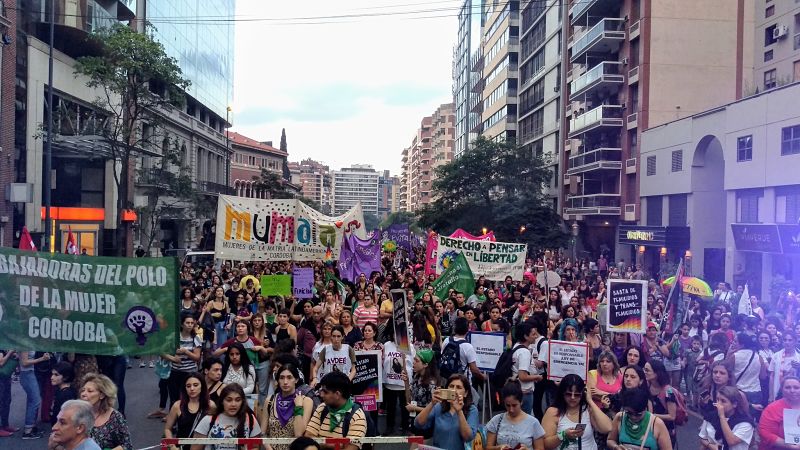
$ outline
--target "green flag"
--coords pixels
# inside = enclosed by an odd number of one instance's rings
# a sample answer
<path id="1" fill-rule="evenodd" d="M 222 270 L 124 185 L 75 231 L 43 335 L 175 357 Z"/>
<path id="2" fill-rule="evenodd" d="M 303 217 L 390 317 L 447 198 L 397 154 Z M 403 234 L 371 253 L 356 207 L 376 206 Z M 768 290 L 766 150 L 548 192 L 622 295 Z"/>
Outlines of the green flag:
<path id="1" fill-rule="evenodd" d="M 343 302 L 346 297 L 345 284 L 330 271 L 326 271 L 325 283 L 326 287 L 330 279 L 335 281 L 336 287 Z"/>
<path id="2" fill-rule="evenodd" d="M 475 288 L 475 280 L 472 272 L 466 259 L 462 253 L 458 253 L 458 255 L 452 260 L 447 268 L 432 284 L 434 288 L 434 295 L 443 300 L 447 298 L 450 289 L 454 289 L 465 294 L 467 296 L 471 295 Z"/>

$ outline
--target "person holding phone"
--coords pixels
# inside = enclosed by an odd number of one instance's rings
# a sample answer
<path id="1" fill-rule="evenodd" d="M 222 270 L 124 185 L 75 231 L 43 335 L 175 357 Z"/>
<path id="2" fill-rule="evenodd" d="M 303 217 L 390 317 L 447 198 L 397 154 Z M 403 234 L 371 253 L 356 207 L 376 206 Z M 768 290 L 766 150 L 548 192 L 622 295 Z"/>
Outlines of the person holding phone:
<path id="1" fill-rule="evenodd" d="M 545 413 L 542 424 L 545 431 L 545 449 L 552 450 L 557 448 L 561 450 L 598 450 L 597 444 L 594 438 L 594 431 L 601 433 L 609 433 L 612 427 L 611 421 L 594 402 L 589 401 L 586 385 L 579 375 L 570 374 L 562 378 L 558 387 L 554 403 Z"/>
<path id="2" fill-rule="evenodd" d="M 501 396 L 506 412 L 493 417 L 486 426 L 487 438 L 486 450 L 544 450 L 544 440 L 545 432 L 538 420 L 522 410 L 523 392 L 518 381 L 510 381 L 501 389 Z"/>
<path id="3" fill-rule="evenodd" d="M 447 379 L 447 389 L 438 389 L 434 391 L 432 400 L 417 416 L 414 423 L 417 428 L 425 430 L 434 427 L 433 446 L 447 450 L 463 450 L 465 443 L 473 440 L 478 429 L 479 425 L 478 409 L 473 403 L 471 386 L 465 374 L 453 374 Z"/>

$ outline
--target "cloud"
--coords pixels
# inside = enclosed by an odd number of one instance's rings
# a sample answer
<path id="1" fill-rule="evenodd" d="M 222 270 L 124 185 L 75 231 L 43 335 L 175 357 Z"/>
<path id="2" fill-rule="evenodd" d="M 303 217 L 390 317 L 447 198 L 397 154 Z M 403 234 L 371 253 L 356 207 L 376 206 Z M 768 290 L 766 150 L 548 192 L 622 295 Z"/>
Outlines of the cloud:
<path id="1" fill-rule="evenodd" d="M 331 23 L 311 25 L 289 25 L 279 20 L 237 22 L 233 116 L 234 130 L 259 140 L 277 140 L 281 129 L 286 127 L 291 161 L 308 157 L 323 160 L 336 169 L 356 163 L 373 163 L 378 170 L 387 169 L 399 175 L 401 150 L 408 146 L 423 116 L 431 114 L 441 103 L 451 102 L 451 68 L 452 50 L 457 34 L 457 20 L 454 16 L 430 20 L 405 20 L 403 16 L 348 19 L 348 23 Z M 423 7 L 394 5 L 388 0 L 344 0 L 335 3 L 312 0 L 301 2 L 265 2 L 261 0 L 237 0 L 237 17 L 258 18 L 314 17 L 365 12 L 411 10 Z"/>

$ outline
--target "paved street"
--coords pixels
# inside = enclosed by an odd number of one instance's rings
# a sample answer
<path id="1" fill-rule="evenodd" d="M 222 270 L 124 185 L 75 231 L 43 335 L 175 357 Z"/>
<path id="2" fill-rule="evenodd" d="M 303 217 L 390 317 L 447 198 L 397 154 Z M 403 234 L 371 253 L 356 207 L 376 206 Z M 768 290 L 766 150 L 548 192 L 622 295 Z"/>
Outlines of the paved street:
<path id="1" fill-rule="evenodd" d="M 129 370 L 126 378 L 127 398 L 127 412 L 134 448 L 138 450 L 157 446 L 162 435 L 163 423 L 159 420 L 150 420 L 145 418 L 148 413 L 154 409 L 158 402 L 157 387 L 157 379 L 152 369 L 135 367 Z M 43 439 L 23 441 L 20 437 L 22 433 L 17 433 L 14 437 L 6 438 L 0 438 L 0 449 L 31 450 L 40 450 L 46 448 L 46 441 L 47 433 Z M 679 448 L 685 450 L 697 448 L 697 431 L 701 421 L 690 414 L 688 424 L 679 429 Z M 12 400 L 11 423 L 15 426 L 21 426 L 24 420 L 24 393 L 18 383 L 13 383 L 12 388 Z M 401 450 L 404 446 L 398 445 L 387 445 L 380 447 L 386 450 Z M 49 431 L 48 425 L 42 430 Z"/>

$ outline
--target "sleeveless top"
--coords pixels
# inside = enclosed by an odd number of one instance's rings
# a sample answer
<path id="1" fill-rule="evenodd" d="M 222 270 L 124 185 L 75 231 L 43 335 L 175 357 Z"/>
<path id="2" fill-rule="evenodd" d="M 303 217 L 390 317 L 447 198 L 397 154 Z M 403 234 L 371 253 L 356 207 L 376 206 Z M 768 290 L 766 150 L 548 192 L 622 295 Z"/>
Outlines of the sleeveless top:
<path id="1" fill-rule="evenodd" d="M 176 437 L 181 438 L 187 438 L 192 437 L 192 433 L 195 425 L 195 421 L 200 413 L 200 409 L 198 406 L 198 411 L 193 413 L 188 410 L 188 404 L 185 409 L 181 408 L 181 412 L 176 421 Z"/>
<path id="2" fill-rule="evenodd" d="M 646 410 L 643 417 L 638 426 L 647 426 L 650 424 L 650 429 L 646 439 L 645 439 L 643 447 L 644 450 L 657 450 L 659 449 L 657 440 L 654 431 L 654 425 L 650 423 L 651 414 Z M 628 427 L 625 421 L 625 415 L 624 412 L 620 424 L 618 440 L 618 444 L 633 446 L 638 449 L 642 444 L 641 438 L 637 441 L 636 441 L 630 437 Z"/>
<path id="3" fill-rule="evenodd" d="M 326 374 L 334 371 L 338 371 L 345 374 L 349 374 L 353 363 L 350 359 L 350 348 L 348 344 L 343 344 L 340 350 L 334 350 L 332 345 L 328 345 L 324 347 L 324 361 L 321 361 L 321 365 L 320 378 Z M 322 357 L 322 351 L 320 351 L 320 357 Z"/>
<path id="4" fill-rule="evenodd" d="M 288 328 L 285 329 L 278 327 L 276 333 L 276 342 L 278 342 L 284 339 L 289 339 L 290 337 L 288 330 Z"/>
<path id="5" fill-rule="evenodd" d="M 220 309 L 215 308 L 212 300 L 210 311 L 213 320 L 215 324 L 223 322 L 227 319 L 224 306 Z"/>
<path id="6" fill-rule="evenodd" d="M 211 388 L 209 388 L 209 398 L 216 406 L 216 411 L 221 411 L 223 404 L 221 397 L 220 399 L 221 388 L 220 388 L 223 384 L 222 382 L 218 382 Z"/>
<path id="7" fill-rule="evenodd" d="M 562 450 L 587 450 L 597 450 L 598 448 L 594 436 L 594 431 L 590 419 L 588 410 L 584 410 L 581 414 L 580 423 L 587 424 L 583 434 L 580 439 L 580 448 L 577 440 L 571 442 L 567 447 L 558 447 Z M 557 429 L 558 432 L 565 430 L 575 428 L 577 424 L 568 418 L 566 413 L 559 418 Z"/>

